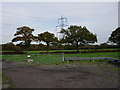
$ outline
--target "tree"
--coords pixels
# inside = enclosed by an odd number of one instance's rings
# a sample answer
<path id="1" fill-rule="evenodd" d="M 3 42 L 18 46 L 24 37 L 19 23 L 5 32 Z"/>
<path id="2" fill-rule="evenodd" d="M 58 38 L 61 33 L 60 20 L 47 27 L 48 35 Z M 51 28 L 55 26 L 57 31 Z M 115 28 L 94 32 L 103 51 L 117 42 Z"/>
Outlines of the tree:
<path id="1" fill-rule="evenodd" d="M 56 38 L 54 35 L 54 34 L 47 31 L 46 32 L 39 34 L 38 35 L 38 41 L 41 42 L 41 41 L 46 43 L 47 45 L 47 52 L 49 52 L 49 48 L 50 44 L 54 44 L 58 42 L 57 36 Z"/>
<path id="2" fill-rule="evenodd" d="M 25 47 L 26 48 L 31 45 L 29 44 L 33 41 L 31 40 L 34 40 L 34 37 L 32 33 L 32 32 L 35 30 L 26 26 L 21 26 L 23 27 L 18 27 L 16 33 L 13 35 L 16 36 L 16 37 L 12 39 L 12 42 L 22 41 L 21 44 L 23 44 Z"/>
<path id="3" fill-rule="evenodd" d="M 82 44 L 86 45 L 85 44 L 93 43 L 97 42 L 97 38 L 96 35 L 95 35 L 88 31 L 86 27 L 84 26 L 85 27 L 77 26 L 72 26 L 68 27 L 68 29 L 63 29 L 59 32 L 63 34 L 63 38 L 62 39 L 65 43 L 69 43 L 76 46 L 77 51 L 79 52 L 79 45 L 84 45 Z"/>
<path id="4" fill-rule="evenodd" d="M 9 43 L 3 44 L 2 46 L 2 50 L 5 50 L 10 51 L 8 50 L 12 51 L 10 50 L 18 52 L 22 52 L 20 47 L 15 45 L 11 42 Z"/>
<path id="5" fill-rule="evenodd" d="M 119 47 L 120 45 L 120 27 L 118 27 L 115 31 L 114 30 L 108 40 L 109 41 L 110 41 L 117 44 Z"/>
<path id="6" fill-rule="evenodd" d="M 108 44 L 106 43 L 101 43 L 100 46 L 108 46 Z"/>

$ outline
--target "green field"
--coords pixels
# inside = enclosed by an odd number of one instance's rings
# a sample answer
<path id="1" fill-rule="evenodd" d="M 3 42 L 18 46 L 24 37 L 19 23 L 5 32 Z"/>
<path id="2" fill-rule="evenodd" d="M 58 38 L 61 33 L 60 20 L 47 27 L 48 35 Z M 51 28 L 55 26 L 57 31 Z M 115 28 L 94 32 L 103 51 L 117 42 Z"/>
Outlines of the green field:
<path id="1" fill-rule="evenodd" d="M 65 54 L 65 57 L 105 57 L 118 58 L 120 59 L 119 57 L 120 53 L 120 52 L 102 52 L 100 53 L 88 53 L 74 54 Z"/>
<path id="2" fill-rule="evenodd" d="M 35 63 L 43 65 L 59 64 L 60 64 L 64 63 L 62 62 L 63 58 L 63 54 L 31 54 L 31 57 L 29 58 L 27 58 L 27 55 L 2 55 L 2 60 L 9 60 L 20 61 L 29 59 L 33 59 L 35 61 L 32 63 Z M 120 52 L 108 52 L 104 53 L 86 53 L 72 54 L 64 54 L 64 57 L 109 57 L 116 58 L 120 59 L 120 57 L 117 55 L 120 55 Z"/>
<path id="3" fill-rule="evenodd" d="M 106 51 L 115 50 L 120 50 L 120 49 L 116 48 L 118 49 L 82 49 L 78 50 L 81 52 L 82 51 L 105 51 L 108 50 Z M 70 51 L 75 52 L 76 52 L 76 50 L 51 50 L 48 52 L 72 52 Z M 43 50 L 39 51 L 28 51 L 28 54 L 38 54 L 43 52 L 47 52 L 45 51 L 41 51 Z"/>
<path id="4" fill-rule="evenodd" d="M 111 49 L 82 49 L 78 50 L 81 52 L 82 51 L 88 52 L 86 51 L 104 51 L 108 50 L 106 51 L 116 50 L 120 50 L 120 48 L 113 49 L 109 48 Z M 77 50 L 64 50 L 64 47 L 63 50 L 49 50 L 49 52 L 72 52 L 70 51 L 74 52 Z M 39 50 L 41 51 L 29 51 L 26 53 L 31 54 L 37 54 L 45 52 L 48 52 L 44 50 Z M 14 51 L 0 51 L 3 52 L 16 52 Z"/>
<path id="5" fill-rule="evenodd" d="M 29 59 L 33 59 L 35 61 L 32 63 L 37 63 L 42 65 L 46 64 L 44 65 L 58 64 L 62 62 L 61 59 L 62 61 L 62 54 L 53 54 L 55 55 L 51 54 L 43 54 L 39 55 L 31 55 L 31 57 L 29 58 L 27 58 L 27 55 L 2 55 L 2 60 L 9 60 L 20 61 Z"/>

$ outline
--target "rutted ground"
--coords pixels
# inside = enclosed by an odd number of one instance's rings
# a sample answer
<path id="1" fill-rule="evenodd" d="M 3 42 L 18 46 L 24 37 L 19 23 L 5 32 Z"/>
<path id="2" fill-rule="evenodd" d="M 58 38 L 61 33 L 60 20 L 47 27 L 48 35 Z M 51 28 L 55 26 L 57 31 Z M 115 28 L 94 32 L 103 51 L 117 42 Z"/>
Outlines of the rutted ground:
<path id="1" fill-rule="evenodd" d="M 11 79 L 15 88 L 117 88 L 118 86 L 118 68 L 110 65 L 104 64 L 89 64 L 69 64 L 65 65 L 47 66 L 42 66 L 26 65 L 22 65 L 18 63 L 14 62 L 5 62 L 7 61 L 3 62 L 3 72 L 5 72 Z"/>

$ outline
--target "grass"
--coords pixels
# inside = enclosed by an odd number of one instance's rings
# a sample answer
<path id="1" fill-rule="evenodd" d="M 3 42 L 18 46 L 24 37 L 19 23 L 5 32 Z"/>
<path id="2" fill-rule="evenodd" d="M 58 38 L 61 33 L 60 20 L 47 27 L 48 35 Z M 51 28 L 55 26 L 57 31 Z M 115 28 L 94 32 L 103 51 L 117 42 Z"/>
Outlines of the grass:
<path id="1" fill-rule="evenodd" d="M 32 59 L 35 61 L 32 63 L 38 63 L 42 65 L 46 64 L 44 65 L 57 64 L 62 63 L 62 54 L 42 54 L 38 55 L 31 55 L 31 57 L 29 58 L 28 59 L 26 55 L 2 55 L 2 59 L 4 60 L 8 60 L 19 61 L 30 59 Z"/>
<path id="2" fill-rule="evenodd" d="M 0 85 L 2 85 L 2 70 L 0 70 Z"/>
<path id="3" fill-rule="evenodd" d="M 54 64 L 58 64 L 62 63 L 62 54 L 50 54 L 44 55 L 46 54 L 42 55 L 37 55 L 33 57 L 34 61 L 43 65 L 45 64 L 48 65 Z"/>
<path id="4" fill-rule="evenodd" d="M 113 49 L 109 48 L 111 49 L 81 49 L 78 51 L 103 51 L 108 50 L 108 51 L 112 50 L 120 50 L 120 48 L 116 48 L 116 49 L 115 48 Z M 47 52 L 48 51 L 42 50 L 38 51 L 28 51 L 28 54 L 38 54 L 43 52 Z M 49 52 L 68 52 L 73 51 L 73 52 L 77 50 L 50 50 Z M 0 51 L 1 52 L 15 52 L 13 51 Z M 64 48 L 63 47 L 63 49 L 64 49 Z"/>
<path id="5" fill-rule="evenodd" d="M 2 60 L 2 55 L 0 55 L 0 60 Z"/>
<path id="6" fill-rule="evenodd" d="M 31 54 L 31 57 L 29 58 L 28 59 L 26 55 L 2 55 L 2 59 L 4 60 L 8 60 L 19 61 L 30 59 L 33 59 L 35 61 L 32 63 L 36 63 L 42 65 L 56 65 L 64 63 L 62 62 L 63 56 L 63 54 Z M 104 53 L 87 53 L 73 54 L 64 54 L 64 57 L 107 57 L 116 58 L 120 59 L 120 57 L 117 56 L 120 54 L 120 52 L 106 52 Z M 82 61 L 86 62 L 89 62 L 89 60 L 82 60 L 78 62 L 84 62 Z M 98 60 L 94 61 L 97 62 L 97 61 Z"/>
<path id="7" fill-rule="evenodd" d="M 102 52 L 100 53 L 88 53 L 74 54 L 65 54 L 65 57 L 107 57 L 116 58 L 120 59 L 119 54 L 120 56 L 120 52 Z"/>
<path id="8" fill-rule="evenodd" d="M 10 60 L 19 61 L 27 59 L 29 59 L 25 56 L 27 55 L 2 55 L 2 60 Z"/>
<path id="9" fill-rule="evenodd" d="M 120 50 L 120 48 L 118 49 L 119 48 L 115 49 L 81 49 L 78 51 L 100 51 L 103 50 L 101 51 L 109 50 L 107 51 L 114 50 Z M 77 50 L 51 50 L 48 52 L 71 52 L 71 51 L 75 52 Z M 39 51 L 28 51 L 28 54 L 38 54 L 43 52 L 47 52 L 45 51 L 41 51 L 43 50 Z"/>

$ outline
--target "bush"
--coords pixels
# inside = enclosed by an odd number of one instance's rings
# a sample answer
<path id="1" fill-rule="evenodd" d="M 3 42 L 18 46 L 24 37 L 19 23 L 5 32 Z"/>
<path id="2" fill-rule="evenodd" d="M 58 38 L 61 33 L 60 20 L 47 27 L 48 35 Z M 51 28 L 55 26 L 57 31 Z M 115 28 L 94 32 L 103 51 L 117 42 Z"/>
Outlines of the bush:
<path id="1" fill-rule="evenodd" d="M 5 51 L 11 51 L 22 52 L 22 48 L 21 50 L 20 46 L 17 46 L 12 43 L 6 43 L 8 44 L 3 44 L 2 46 L 2 50 Z"/>

